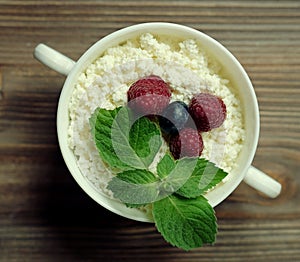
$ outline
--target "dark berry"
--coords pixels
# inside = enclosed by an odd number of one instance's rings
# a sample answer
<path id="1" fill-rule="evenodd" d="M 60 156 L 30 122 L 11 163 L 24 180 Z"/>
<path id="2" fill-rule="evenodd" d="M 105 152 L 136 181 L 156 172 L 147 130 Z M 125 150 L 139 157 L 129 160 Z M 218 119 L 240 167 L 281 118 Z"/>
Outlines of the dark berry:
<path id="1" fill-rule="evenodd" d="M 162 79 L 159 76 L 151 75 L 140 79 L 131 85 L 127 93 L 129 105 L 132 109 L 142 114 L 146 114 L 148 115 L 161 113 L 165 107 L 169 104 L 171 95 L 170 86 Z"/>
<path id="2" fill-rule="evenodd" d="M 163 110 L 162 114 L 159 119 L 159 123 L 161 128 L 164 133 L 169 134 L 174 134 L 179 131 L 184 127 L 187 122 L 189 118 L 188 107 L 184 102 L 178 101 L 176 101 L 171 103 Z"/>
<path id="3" fill-rule="evenodd" d="M 194 121 L 199 131 L 205 131 L 203 132 L 209 131 L 222 125 L 226 117 L 226 107 L 223 101 L 218 97 L 211 94 L 205 93 L 200 93 L 195 96 L 192 99 L 189 106 L 189 110 L 190 114 Z"/>
<path id="4" fill-rule="evenodd" d="M 175 159 L 178 159 L 184 157 L 196 157 L 200 156 L 203 150 L 203 142 L 201 134 L 196 130 L 191 128 L 184 128 L 176 135 L 171 137 L 169 143 L 169 145 L 170 151 Z"/>

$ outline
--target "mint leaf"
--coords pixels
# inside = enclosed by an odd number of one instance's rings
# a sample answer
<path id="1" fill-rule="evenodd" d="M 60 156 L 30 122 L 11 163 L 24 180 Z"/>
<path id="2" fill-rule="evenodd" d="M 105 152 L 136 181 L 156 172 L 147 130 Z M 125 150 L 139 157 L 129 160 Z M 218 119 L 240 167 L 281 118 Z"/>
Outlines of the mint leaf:
<path id="1" fill-rule="evenodd" d="M 128 206 L 132 207 L 136 207 L 150 203 L 156 201 L 158 196 L 158 179 L 149 171 L 139 169 L 141 170 L 128 170 L 117 174 L 117 176 L 112 179 L 108 184 L 107 188 L 113 192 L 114 196 L 119 199 L 123 202 Z"/>
<path id="2" fill-rule="evenodd" d="M 113 168 L 117 168 L 123 170 L 130 169 L 130 167 L 125 163 L 121 161 L 115 153 L 111 138 L 111 129 L 115 118 L 121 108 L 117 108 L 114 110 L 109 110 L 97 108 L 92 115 L 90 119 L 90 124 L 92 136 L 94 137 L 95 143 L 100 155 L 102 160 L 107 163 Z"/>
<path id="3" fill-rule="evenodd" d="M 189 250 L 193 248 L 200 247 L 204 244 L 211 244 L 215 242 L 217 230 L 216 218 L 213 209 L 209 204 L 207 200 L 202 196 L 192 199 L 183 198 L 179 196 L 172 195 L 153 204 L 153 214 L 156 226 L 158 230 L 162 235 L 166 241 L 177 247 L 181 248 L 185 250 Z"/>
<path id="4" fill-rule="evenodd" d="M 136 153 L 138 157 L 140 157 L 146 168 L 152 163 L 155 156 L 160 148 L 162 144 L 161 134 L 160 131 L 159 126 L 151 121 L 146 117 L 141 117 L 135 121 L 130 130 L 129 135 L 129 139 L 130 145 Z"/>
<path id="5" fill-rule="evenodd" d="M 160 178 L 163 178 L 170 174 L 173 169 L 175 168 L 176 164 L 173 158 L 168 154 L 166 154 L 160 161 L 157 165 L 157 173 Z"/>
<path id="6" fill-rule="evenodd" d="M 219 183 L 226 177 L 227 173 L 221 169 L 215 166 L 215 164 L 204 159 L 199 158 L 192 174 L 186 182 L 176 193 L 187 198 L 193 198 L 199 196 L 203 194 L 208 190 L 215 186 Z"/>
<path id="7" fill-rule="evenodd" d="M 187 181 L 192 174 L 195 167 L 197 163 L 197 158 L 183 158 L 179 160 L 174 161 L 172 157 L 165 155 L 157 165 L 157 171 L 158 175 L 161 179 L 160 192 L 160 197 L 163 198 L 179 190 Z"/>
<path id="8" fill-rule="evenodd" d="M 113 110 L 99 109 L 101 108 L 96 109 L 90 120 L 91 131 L 100 155 L 103 161 L 107 163 L 110 167 L 122 170 L 139 169 L 146 169 L 151 164 L 161 145 L 161 134 L 158 126 L 147 118 L 143 117 L 137 120 L 133 117 L 129 108 L 127 107 L 120 107 Z"/>

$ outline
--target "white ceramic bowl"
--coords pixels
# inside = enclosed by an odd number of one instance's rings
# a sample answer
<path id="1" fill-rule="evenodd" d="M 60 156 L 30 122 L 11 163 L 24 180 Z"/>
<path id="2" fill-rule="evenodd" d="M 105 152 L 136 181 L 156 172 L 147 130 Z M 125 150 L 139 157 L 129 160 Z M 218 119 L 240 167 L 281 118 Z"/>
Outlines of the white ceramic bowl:
<path id="1" fill-rule="evenodd" d="M 97 192 L 97 191 L 79 170 L 73 152 L 68 145 L 68 136 L 67 132 L 69 124 L 68 106 L 73 89 L 79 75 L 97 58 L 109 47 L 116 46 L 129 39 L 135 38 L 140 35 L 147 32 L 157 35 L 161 34 L 171 37 L 178 37 L 188 39 L 195 39 L 200 42 L 204 49 L 217 60 L 221 64 L 237 89 L 244 108 L 243 109 L 246 133 L 244 145 L 237 160 L 238 164 L 225 183 L 209 192 L 206 196 L 212 206 L 216 206 L 230 195 L 236 187 L 240 184 L 242 180 L 271 197 L 275 197 L 280 193 L 281 185 L 267 175 L 251 166 L 252 161 L 256 150 L 259 134 L 259 111 L 256 96 L 252 85 L 247 74 L 241 65 L 237 60 L 227 49 L 214 39 L 203 33 L 197 30 L 181 25 L 169 23 L 145 23 L 131 26 L 117 31 L 101 39 L 88 49 L 77 62 L 75 62 L 54 50 L 42 44 L 38 45 L 35 50 L 35 57 L 43 63 L 55 70 L 63 74 L 67 75 L 60 97 L 57 113 L 57 126 L 58 138 L 61 151 L 66 164 L 71 174 L 84 191 L 93 199 L 102 206 L 115 213 L 134 220 L 151 222 L 151 218 L 138 209 L 127 208 L 121 203 Z"/>

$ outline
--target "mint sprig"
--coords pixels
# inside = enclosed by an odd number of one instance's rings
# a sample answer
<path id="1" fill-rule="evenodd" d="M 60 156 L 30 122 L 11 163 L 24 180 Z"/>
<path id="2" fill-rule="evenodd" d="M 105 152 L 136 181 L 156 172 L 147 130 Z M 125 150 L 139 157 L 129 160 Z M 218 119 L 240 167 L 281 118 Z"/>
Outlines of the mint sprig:
<path id="1" fill-rule="evenodd" d="M 138 207 L 148 204 L 153 204 L 152 212 L 157 229 L 167 241 L 173 245 L 186 250 L 214 243 L 217 231 L 216 217 L 213 209 L 203 195 L 223 180 L 227 173 L 207 160 L 200 158 L 183 158 L 175 161 L 169 153 L 165 154 L 156 167 L 156 172 L 152 173 L 149 169 L 162 144 L 162 137 L 158 125 L 146 117 L 136 118 L 128 107 L 120 107 L 113 110 L 96 109 L 90 120 L 91 131 L 101 158 L 106 164 L 116 171 L 116 175 L 108 184 L 107 188 L 113 192 L 114 196 L 130 207 Z"/>

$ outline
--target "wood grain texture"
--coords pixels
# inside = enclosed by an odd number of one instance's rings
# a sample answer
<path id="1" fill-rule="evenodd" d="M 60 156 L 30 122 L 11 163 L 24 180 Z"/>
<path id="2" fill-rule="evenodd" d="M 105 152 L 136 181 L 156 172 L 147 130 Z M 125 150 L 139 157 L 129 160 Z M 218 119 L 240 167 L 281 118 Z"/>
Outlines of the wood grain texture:
<path id="1" fill-rule="evenodd" d="M 102 1 L 19 1 L 9 0 L 0 2 L 0 261 L 217 261 L 300 261 L 300 172 L 300 22 L 300 1 Z M 253 164 L 281 182 L 283 186 L 282 194 L 276 199 L 269 199 L 242 183 L 228 199 L 216 208 L 219 226 L 218 242 L 212 247 L 205 247 L 188 252 L 184 252 L 165 243 L 152 224 L 131 221 L 108 212 L 85 195 L 70 175 L 64 163 L 58 147 L 55 124 L 57 101 L 65 78 L 34 61 L 32 54 L 34 47 L 40 42 L 44 42 L 76 60 L 93 43 L 103 36 L 120 28 L 133 24 L 147 21 L 166 21 L 188 25 L 206 33 L 220 41 L 235 55 L 244 66 L 252 81 L 258 98 L 261 116 L 261 132 L 258 149 Z"/>

